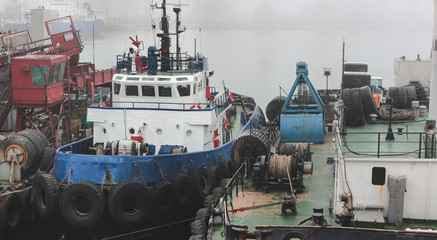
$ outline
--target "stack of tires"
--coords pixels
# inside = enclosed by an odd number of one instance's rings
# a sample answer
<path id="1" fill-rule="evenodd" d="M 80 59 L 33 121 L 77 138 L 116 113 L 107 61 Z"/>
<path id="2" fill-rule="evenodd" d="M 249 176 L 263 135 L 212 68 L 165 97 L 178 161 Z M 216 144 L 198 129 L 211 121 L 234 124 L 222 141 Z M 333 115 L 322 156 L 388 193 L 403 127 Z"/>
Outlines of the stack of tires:
<path id="1" fill-rule="evenodd" d="M 199 208 L 195 204 L 200 201 L 211 202 L 216 200 L 209 196 L 213 188 L 218 187 L 224 176 L 224 172 L 221 166 L 212 166 L 208 170 L 201 166 L 192 168 L 189 175 L 185 174 L 176 175 L 169 181 L 165 180 L 157 183 L 151 187 L 140 181 L 134 180 L 128 180 L 120 182 L 112 188 L 103 187 L 99 184 L 84 180 L 77 181 L 67 185 L 60 184 L 52 174 L 40 172 L 34 180 L 33 203 L 40 216 L 45 219 L 54 218 L 58 213 L 69 225 L 79 228 L 90 228 L 99 222 L 106 211 L 115 223 L 126 228 L 131 228 L 148 225 L 164 224 L 192 214 L 193 210 Z M 233 174 L 227 169 L 226 176 Z M 231 166 L 225 161 L 223 166 Z"/>
<path id="2" fill-rule="evenodd" d="M 226 190 L 226 186 L 229 182 L 230 178 L 223 178 L 215 187 L 210 195 L 207 195 L 204 200 L 203 208 L 198 209 L 196 214 L 195 219 L 190 225 L 191 236 L 190 239 L 202 240 L 206 238 L 206 234 L 208 230 L 208 226 L 211 224 L 210 220 L 213 215 L 214 209 L 218 204 L 221 198 L 224 194 Z"/>
<path id="3" fill-rule="evenodd" d="M 361 126 L 365 124 L 365 120 L 368 119 L 370 114 L 374 114 L 379 115 L 377 107 L 374 99 L 368 86 L 364 86 L 360 88 L 343 89 L 342 99 L 344 103 L 345 108 L 344 119 L 346 126 Z"/>
<path id="4" fill-rule="evenodd" d="M 45 147 L 49 147 L 49 142 L 42 133 L 36 130 L 32 129 L 27 129 L 14 134 L 9 136 L 0 143 L 0 165 L 6 161 L 11 161 L 14 157 L 20 166 L 21 172 L 21 179 L 28 177 L 35 174 L 40 165 L 41 159 L 42 159 Z"/>
<path id="5" fill-rule="evenodd" d="M 399 109 L 407 109 L 411 108 L 411 103 L 412 101 L 416 101 L 418 100 L 416 88 L 415 86 L 405 86 L 403 87 L 390 87 L 389 90 L 389 96 L 392 101 L 393 107 Z"/>
<path id="6" fill-rule="evenodd" d="M 4 140 L 0 144 L 1 153 L 0 162 L 4 164 L 10 164 L 3 162 L 15 159 L 16 163 L 20 165 L 21 179 L 27 178 L 32 180 L 31 183 L 34 183 L 38 176 L 34 174 L 40 169 L 49 170 L 53 158 L 54 150 L 49 147 L 49 143 L 43 134 L 36 130 L 28 129 L 9 136 Z M 33 204 L 35 197 L 33 188 L 27 188 L 29 185 L 23 182 L 10 189 L 15 189 L 18 185 L 24 185 L 20 189 L 18 186 L 19 191 L 15 191 L 6 189 L 1 192 L 5 196 L 0 199 L 2 203 L 0 209 L 0 237 L 3 231 L 7 232 L 18 229 L 26 219 L 33 221 L 37 215 L 37 210 Z M 53 185 L 50 187 L 58 187 Z"/>

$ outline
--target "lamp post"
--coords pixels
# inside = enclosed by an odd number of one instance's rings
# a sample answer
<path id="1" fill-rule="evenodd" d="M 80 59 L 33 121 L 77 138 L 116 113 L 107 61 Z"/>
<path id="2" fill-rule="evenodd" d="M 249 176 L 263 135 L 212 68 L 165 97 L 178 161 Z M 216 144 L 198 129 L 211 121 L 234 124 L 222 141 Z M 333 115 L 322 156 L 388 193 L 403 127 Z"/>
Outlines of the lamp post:
<path id="1" fill-rule="evenodd" d="M 324 68 L 323 71 L 324 72 L 324 76 L 326 76 L 326 83 L 325 98 L 325 103 L 328 103 L 328 79 L 331 74 L 331 68 Z"/>

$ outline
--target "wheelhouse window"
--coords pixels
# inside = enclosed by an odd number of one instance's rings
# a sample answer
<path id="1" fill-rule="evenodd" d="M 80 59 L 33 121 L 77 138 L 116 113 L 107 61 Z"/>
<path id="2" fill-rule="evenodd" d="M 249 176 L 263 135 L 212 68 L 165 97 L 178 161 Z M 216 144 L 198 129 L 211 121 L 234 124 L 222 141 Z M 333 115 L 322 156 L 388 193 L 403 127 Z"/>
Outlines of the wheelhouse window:
<path id="1" fill-rule="evenodd" d="M 146 77 L 141 78 L 142 81 L 154 81 L 154 78 Z"/>
<path id="2" fill-rule="evenodd" d="M 158 81 L 162 81 L 167 82 L 171 80 L 171 78 L 158 78 Z"/>
<path id="3" fill-rule="evenodd" d="M 59 73 L 58 82 L 62 82 L 65 72 L 65 70 L 66 62 L 64 62 L 60 64 L 60 68 Z"/>
<path id="4" fill-rule="evenodd" d="M 113 87 L 114 93 L 115 95 L 119 95 L 120 91 L 121 85 L 117 83 L 116 84 L 115 82 Z"/>
<path id="5" fill-rule="evenodd" d="M 178 81 L 188 81 L 188 78 L 186 77 L 179 77 L 175 79 Z"/>
<path id="6" fill-rule="evenodd" d="M 32 84 L 34 86 L 43 86 L 45 85 L 46 75 L 47 77 L 48 66 L 31 66 Z"/>
<path id="7" fill-rule="evenodd" d="M 126 85 L 125 88 L 126 92 L 126 96 L 138 96 L 138 86 Z"/>
<path id="8" fill-rule="evenodd" d="M 139 81 L 140 78 L 138 77 L 127 77 L 126 80 L 137 81 Z"/>
<path id="9" fill-rule="evenodd" d="M 159 86 L 158 89 L 160 98 L 161 97 L 171 97 L 172 95 L 171 90 L 171 86 Z"/>
<path id="10" fill-rule="evenodd" d="M 153 86 L 141 86 L 142 90 L 142 96 L 155 96 L 155 87 Z"/>
<path id="11" fill-rule="evenodd" d="M 177 88 L 180 97 L 189 96 L 190 96 L 190 89 L 191 85 L 189 84 L 185 84 L 183 85 L 178 85 Z"/>
<path id="12" fill-rule="evenodd" d="M 57 65 L 51 65 L 50 67 L 48 79 L 47 84 L 49 86 L 53 84 L 53 78 L 55 70 L 55 66 Z"/>
<path id="13" fill-rule="evenodd" d="M 116 76 L 115 75 L 114 80 L 121 80 L 124 78 L 121 76 Z"/>
<path id="14" fill-rule="evenodd" d="M 193 95 L 196 94 L 197 83 L 194 83 L 193 91 Z"/>

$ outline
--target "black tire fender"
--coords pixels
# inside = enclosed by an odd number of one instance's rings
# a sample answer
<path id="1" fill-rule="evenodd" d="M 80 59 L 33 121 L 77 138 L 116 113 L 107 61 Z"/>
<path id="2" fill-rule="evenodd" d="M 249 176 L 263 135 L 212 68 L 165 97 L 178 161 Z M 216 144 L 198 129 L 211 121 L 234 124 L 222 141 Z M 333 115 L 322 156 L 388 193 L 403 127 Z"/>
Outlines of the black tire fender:
<path id="1" fill-rule="evenodd" d="M 196 194 L 200 197 L 203 198 L 210 193 L 212 189 L 211 180 L 206 169 L 200 166 L 197 166 L 192 169 L 190 174 L 193 179 Z"/>
<path id="2" fill-rule="evenodd" d="M 209 168 L 208 171 L 209 178 L 211 179 L 211 184 L 212 188 L 213 188 L 217 187 L 220 183 L 224 176 L 222 168 L 218 166 L 213 166 Z"/>
<path id="3" fill-rule="evenodd" d="M 191 234 L 194 235 L 204 235 L 206 231 L 206 226 L 204 222 L 200 220 L 196 220 L 192 222 L 191 222 L 190 226 Z"/>
<path id="4" fill-rule="evenodd" d="M 104 211 L 105 198 L 102 192 L 98 186 L 90 181 L 80 180 L 69 185 L 64 189 L 60 197 L 59 205 L 61 214 L 66 221 L 73 226 L 80 228 L 90 228 L 100 221 Z"/>
<path id="5" fill-rule="evenodd" d="M 287 97 L 285 96 L 278 96 L 274 98 L 268 103 L 268 104 L 266 108 L 266 113 L 267 119 L 271 122 L 281 114 L 281 110 L 287 99 Z"/>
<path id="6" fill-rule="evenodd" d="M 178 200 L 181 205 L 184 206 L 191 204 L 194 196 L 195 188 L 193 180 L 191 177 L 185 174 L 179 174 L 174 177 L 171 181 L 176 187 L 178 191 Z"/>
<path id="7" fill-rule="evenodd" d="M 248 157 L 256 157 L 267 154 L 270 149 L 270 141 L 266 133 L 258 129 L 247 129 L 241 133 L 239 137 L 232 143 L 231 150 L 231 156 L 234 161 L 240 164 L 242 163 L 248 153 L 250 156 Z"/>
<path id="8" fill-rule="evenodd" d="M 168 181 L 163 181 L 158 183 L 152 188 L 151 192 L 153 203 L 154 216 L 159 219 L 166 219 L 174 213 L 178 204 L 178 194 L 177 189 L 175 185 Z"/>
<path id="9" fill-rule="evenodd" d="M 54 176 L 46 173 L 42 174 L 36 175 L 34 187 L 34 205 L 36 209 L 40 216 L 44 219 L 49 219 L 53 217 L 58 211 L 59 197 L 58 182 Z"/>
<path id="10" fill-rule="evenodd" d="M 208 208 L 200 208 L 196 213 L 195 220 L 200 220 L 204 222 L 206 226 L 207 222 L 208 224 L 209 219 L 212 214 L 212 210 L 209 206 Z"/>
<path id="11" fill-rule="evenodd" d="M 286 233 L 283 238 L 280 239 L 285 240 L 289 240 L 295 238 L 300 239 L 304 239 L 306 236 L 302 233 L 296 231 L 293 231 Z"/>
<path id="12" fill-rule="evenodd" d="M 42 171 L 48 173 L 50 170 L 52 168 L 54 159 L 55 151 L 53 148 L 49 147 L 45 147 L 44 150 L 41 160 L 39 168 L 41 172 Z"/>
<path id="13" fill-rule="evenodd" d="M 12 229 L 15 229 L 19 227 L 23 221 L 24 217 L 24 212 L 19 197 L 15 194 L 10 194 L 3 198 L 3 201 L 2 206 L 0 209 L 0 215 L 1 223 L 4 225 L 2 226 L 8 228 Z"/>
<path id="14" fill-rule="evenodd" d="M 151 216 L 152 208 L 152 201 L 150 193 L 148 187 L 144 184 L 138 181 L 132 180 L 128 180 L 120 183 L 114 188 L 110 192 L 107 199 L 107 209 L 109 214 L 113 220 L 117 223 L 121 225 L 128 226 L 137 226 L 145 221 L 146 218 Z"/>

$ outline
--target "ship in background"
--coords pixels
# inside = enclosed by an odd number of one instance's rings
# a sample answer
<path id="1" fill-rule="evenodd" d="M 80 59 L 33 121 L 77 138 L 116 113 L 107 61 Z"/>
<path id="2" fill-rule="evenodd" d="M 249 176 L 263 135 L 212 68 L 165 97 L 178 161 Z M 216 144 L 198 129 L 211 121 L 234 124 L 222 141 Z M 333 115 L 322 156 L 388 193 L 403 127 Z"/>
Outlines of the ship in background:
<path id="1" fill-rule="evenodd" d="M 57 0 L 44 0 L 39 8 L 48 10 L 45 15 L 46 19 L 45 20 L 57 18 L 64 16 L 71 16 L 77 29 L 80 29 L 81 36 L 89 35 L 100 32 L 104 29 L 104 22 L 102 18 L 96 16 L 96 15 L 92 9 L 89 1 L 83 1 L 79 2 L 75 1 Z M 31 29 L 31 13 L 30 9 L 25 9 L 24 1 L 21 1 L 21 6 L 20 11 L 9 12 L 8 8 L 5 8 L 4 15 L 0 19 L 0 31 L 5 32 L 14 32 Z M 68 27 L 70 21 L 62 21 L 64 22 L 59 22 L 52 26 L 52 30 L 55 32 L 59 32 Z M 11 7 L 16 5 L 10 5 Z"/>

